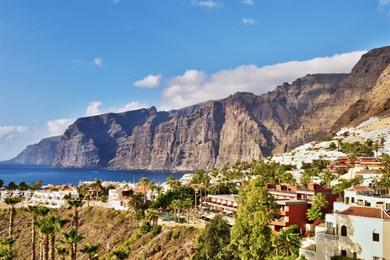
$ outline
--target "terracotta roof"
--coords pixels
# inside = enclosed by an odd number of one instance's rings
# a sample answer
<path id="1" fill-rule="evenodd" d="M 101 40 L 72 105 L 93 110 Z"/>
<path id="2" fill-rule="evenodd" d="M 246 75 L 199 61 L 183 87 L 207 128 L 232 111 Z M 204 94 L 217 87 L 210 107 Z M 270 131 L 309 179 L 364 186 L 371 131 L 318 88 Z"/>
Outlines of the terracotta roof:
<path id="1" fill-rule="evenodd" d="M 373 189 L 367 186 L 353 186 L 347 189 L 347 190 L 351 191 L 354 190 L 352 191 L 363 192 L 376 192 Z"/>
<path id="2" fill-rule="evenodd" d="M 365 217 L 371 218 L 388 219 L 390 220 L 390 215 L 385 211 L 383 209 L 370 207 L 364 207 L 352 206 L 347 209 L 341 212 L 338 213 L 340 214 L 349 215 Z"/>

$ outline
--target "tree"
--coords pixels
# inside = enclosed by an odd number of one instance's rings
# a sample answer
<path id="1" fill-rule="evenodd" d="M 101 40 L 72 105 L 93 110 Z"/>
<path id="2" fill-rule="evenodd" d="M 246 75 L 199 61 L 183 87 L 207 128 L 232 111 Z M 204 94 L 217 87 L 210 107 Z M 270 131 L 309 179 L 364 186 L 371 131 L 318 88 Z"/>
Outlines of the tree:
<path id="1" fill-rule="evenodd" d="M 36 259 L 36 240 L 37 242 L 36 227 L 37 217 L 40 216 L 46 215 L 48 213 L 49 209 L 44 207 L 36 206 L 28 206 L 26 210 L 31 214 L 31 248 L 32 250 L 31 259 L 34 260 Z"/>
<path id="2" fill-rule="evenodd" d="M 13 237 L 14 223 L 15 213 L 16 215 L 15 205 L 21 202 L 21 197 L 19 196 L 9 196 L 11 197 L 7 197 L 4 202 L 8 205 L 12 206 L 11 207 L 10 210 L 9 223 L 8 236 L 11 240 Z"/>
<path id="3" fill-rule="evenodd" d="M 23 190 L 24 191 L 29 189 L 30 188 L 28 184 L 23 181 L 21 182 L 20 182 L 18 186 L 20 190 Z"/>
<path id="4" fill-rule="evenodd" d="M 158 221 L 159 213 L 157 210 L 152 209 L 148 209 L 147 211 L 146 209 L 146 213 L 145 218 L 147 222 L 148 222 L 151 227 L 156 226 Z"/>
<path id="5" fill-rule="evenodd" d="M 18 187 L 15 183 L 11 181 L 12 182 L 9 182 L 7 186 L 7 190 L 14 190 L 18 189 Z"/>
<path id="6" fill-rule="evenodd" d="M 321 181 L 324 186 L 325 184 L 325 187 L 330 188 L 331 186 L 331 182 L 336 179 L 336 176 L 329 171 L 324 171 L 320 176 Z"/>
<path id="7" fill-rule="evenodd" d="M 56 250 L 58 255 L 60 255 L 61 260 L 65 260 L 65 256 L 68 254 L 68 250 L 64 247 L 60 247 L 62 246 L 56 248 Z"/>
<path id="8" fill-rule="evenodd" d="M 390 155 L 386 154 L 383 154 L 381 159 L 382 167 L 380 170 L 380 173 L 382 174 L 379 184 L 380 182 L 380 185 L 388 190 L 390 189 Z"/>
<path id="9" fill-rule="evenodd" d="M 42 259 L 44 260 L 48 260 L 49 258 L 49 238 L 51 234 L 51 233 L 55 232 L 54 224 L 52 218 L 51 220 L 50 215 L 46 215 L 48 216 L 43 217 L 36 222 L 36 227 L 37 225 L 38 230 L 42 236 L 43 240 L 42 243 L 42 250 L 43 248 L 42 255 Z"/>
<path id="10" fill-rule="evenodd" d="M 236 219 L 231 231 L 231 240 L 230 249 L 236 258 L 245 259 L 265 259 L 270 253 L 272 244 L 271 239 L 271 230 L 267 223 L 277 215 L 278 207 L 273 198 L 264 187 L 265 183 L 260 177 L 251 181 L 244 186 L 239 193 L 237 200 L 238 205 L 238 210 Z"/>
<path id="11" fill-rule="evenodd" d="M 201 232 L 196 241 L 195 253 L 193 257 L 194 260 L 207 259 L 224 259 L 224 255 L 226 254 L 226 248 L 229 244 L 230 238 L 230 227 L 226 221 L 219 215 L 216 215 L 211 221 L 206 224 L 205 229 Z"/>
<path id="12" fill-rule="evenodd" d="M 78 233 L 76 229 L 74 228 L 73 228 L 68 232 L 63 234 L 64 237 L 61 242 L 68 245 L 70 250 L 69 249 L 71 260 L 76 260 L 77 249 L 77 245 L 84 237 Z"/>
<path id="13" fill-rule="evenodd" d="M 73 210 L 73 218 L 72 222 L 73 228 L 77 231 L 78 231 L 79 223 L 79 214 L 78 209 L 82 207 L 84 205 L 84 201 L 80 198 L 73 199 L 71 198 L 67 200 L 68 206 L 68 208 L 72 208 Z"/>
<path id="14" fill-rule="evenodd" d="M 80 250 L 81 252 L 86 254 L 88 255 L 88 259 L 91 260 L 98 259 L 98 257 L 97 253 L 100 247 L 100 245 L 98 244 L 90 244 L 88 243 Z"/>
<path id="15" fill-rule="evenodd" d="M 291 226 L 290 227 L 284 228 L 281 231 L 277 237 L 276 242 L 276 252 L 278 256 L 295 256 L 295 257 L 299 255 L 299 251 L 301 239 L 297 231 L 297 227 Z"/>
<path id="16" fill-rule="evenodd" d="M 326 198 L 323 193 L 317 193 L 314 197 L 311 207 L 308 209 L 306 214 L 309 221 L 323 220 L 324 216 L 323 211 L 328 205 L 328 200 L 327 202 Z"/>
<path id="17" fill-rule="evenodd" d="M 143 191 L 143 196 L 144 204 L 146 204 L 146 196 L 148 185 L 149 185 L 149 181 L 146 177 L 142 177 L 139 181 L 139 185 L 140 185 Z"/>
<path id="18" fill-rule="evenodd" d="M 1 178 L 0 181 L 0 189 L 4 186 L 4 182 Z"/>

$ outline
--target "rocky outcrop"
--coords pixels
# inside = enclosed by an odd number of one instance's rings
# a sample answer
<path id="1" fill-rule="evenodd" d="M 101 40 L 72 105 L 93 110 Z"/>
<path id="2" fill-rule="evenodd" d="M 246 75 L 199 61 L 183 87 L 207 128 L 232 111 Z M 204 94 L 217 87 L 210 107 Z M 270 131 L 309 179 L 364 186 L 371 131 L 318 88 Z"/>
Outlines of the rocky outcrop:
<path id="1" fill-rule="evenodd" d="M 390 62 L 390 47 L 373 50 L 363 56 L 349 74 L 312 74 L 298 79 L 290 84 L 284 83 L 272 91 L 259 96 L 249 93 L 237 93 L 222 100 L 210 101 L 185 108 L 166 112 L 157 111 L 154 107 L 116 114 L 112 113 L 79 119 L 66 130 L 57 147 L 53 164 L 58 167 L 108 168 L 113 169 L 147 169 L 188 170 L 217 167 L 240 160 L 250 160 L 289 150 L 304 143 L 314 140 L 332 131 L 335 127 L 339 128 L 352 122 L 347 114 L 363 99 L 365 113 L 376 114 L 372 113 L 373 103 L 369 103 L 367 93 L 374 95 L 388 93 L 389 87 L 387 83 L 381 84 L 386 78 L 386 69 Z M 384 107 L 388 107 L 388 102 L 382 102 Z"/>
<path id="2" fill-rule="evenodd" d="M 25 150 L 24 150 L 18 155 L 14 158 L 7 162 L 12 163 L 28 164 L 41 165 L 51 165 L 53 162 L 55 157 L 56 151 L 57 146 L 60 140 L 60 136 L 54 136 L 56 137 L 51 137 L 43 139 L 38 143 L 31 145 L 27 146 Z"/>

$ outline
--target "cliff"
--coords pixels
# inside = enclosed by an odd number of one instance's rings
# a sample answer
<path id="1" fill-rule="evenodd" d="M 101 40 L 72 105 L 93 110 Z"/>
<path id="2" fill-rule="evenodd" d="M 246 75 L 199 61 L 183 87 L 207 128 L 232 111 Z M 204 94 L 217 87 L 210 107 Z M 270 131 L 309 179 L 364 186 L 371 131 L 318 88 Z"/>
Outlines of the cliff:
<path id="1" fill-rule="evenodd" d="M 38 143 L 31 145 L 27 146 L 25 150 L 24 150 L 9 162 L 12 163 L 30 164 L 43 165 L 50 165 L 53 163 L 57 146 L 60 140 L 60 136 L 54 136 L 56 137 L 51 137 L 43 139 Z"/>
<path id="2" fill-rule="evenodd" d="M 125 169 L 147 169 L 188 170 L 217 167 L 240 160 L 256 159 L 277 152 L 287 151 L 302 144 L 319 138 L 326 134 L 349 124 L 361 117 L 388 113 L 389 103 L 388 67 L 390 63 L 390 46 L 370 51 L 362 57 L 349 74 L 312 74 L 298 79 L 290 84 L 286 83 L 279 86 L 273 91 L 257 96 L 250 93 L 237 93 L 222 100 L 210 101 L 185 108 L 166 112 L 157 111 L 154 107 L 116 114 L 112 113 L 79 119 L 66 130 L 57 147 L 53 164 L 57 167 L 75 167 Z M 366 104 L 356 113 L 356 106 L 362 103 Z M 381 95 L 382 101 L 378 103 L 377 95 Z"/>

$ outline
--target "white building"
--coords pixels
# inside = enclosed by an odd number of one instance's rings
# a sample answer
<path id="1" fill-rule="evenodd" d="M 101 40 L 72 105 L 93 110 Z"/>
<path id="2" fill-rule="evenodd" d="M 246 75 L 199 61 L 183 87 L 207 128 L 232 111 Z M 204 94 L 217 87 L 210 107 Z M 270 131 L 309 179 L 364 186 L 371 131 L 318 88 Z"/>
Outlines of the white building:
<path id="1" fill-rule="evenodd" d="M 129 208 L 128 204 L 130 200 L 130 199 L 129 195 L 134 191 L 126 189 L 119 188 L 117 189 L 110 189 L 108 192 L 108 198 L 107 202 L 110 206 L 116 210 L 128 210 Z"/>
<path id="2" fill-rule="evenodd" d="M 39 205 L 52 208 L 59 208 L 66 205 L 66 197 L 71 197 L 69 198 L 75 199 L 79 198 L 79 195 L 76 189 L 69 189 L 67 190 L 54 191 L 52 190 L 42 190 L 34 191 L 32 197 L 29 199 L 28 204 L 31 205 Z"/>
<path id="3" fill-rule="evenodd" d="M 306 241 L 305 245 L 300 250 L 300 254 L 305 256 L 308 260 L 327 260 L 334 256 L 345 256 L 356 259 L 370 259 L 374 260 L 385 259 L 390 259 L 390 217 L 389 213 L 381 208 L 354 206 L 349 206 L 347 209 L 326 215 L 325 225 L 321 227 L 317 226 L 315 232 L 315 238 L 311 241 Z"/>
<path id="4" fill-rule="evenodd" d="M 0 201 L 3 201 L 5 198 L 13 196 L 19 196 L 23 199 L 21 200 L 27 200 L 32 197 L 32 192 L 27 190 L 28 191 L 16 190 L 0 190 Z"/>
<path id="5" fill-rule="evenodd" d="M 381 208 L 385 210 L 390 211 L 390 195 L 385 195 L 379 194 L 373 189 L 369 187 L 365 186 L 355 186 L 350 188 L 349 188 L 344 191 L 344 204 L 350 205 L 361 206 L 365 206 L 372 207 Z"/>

